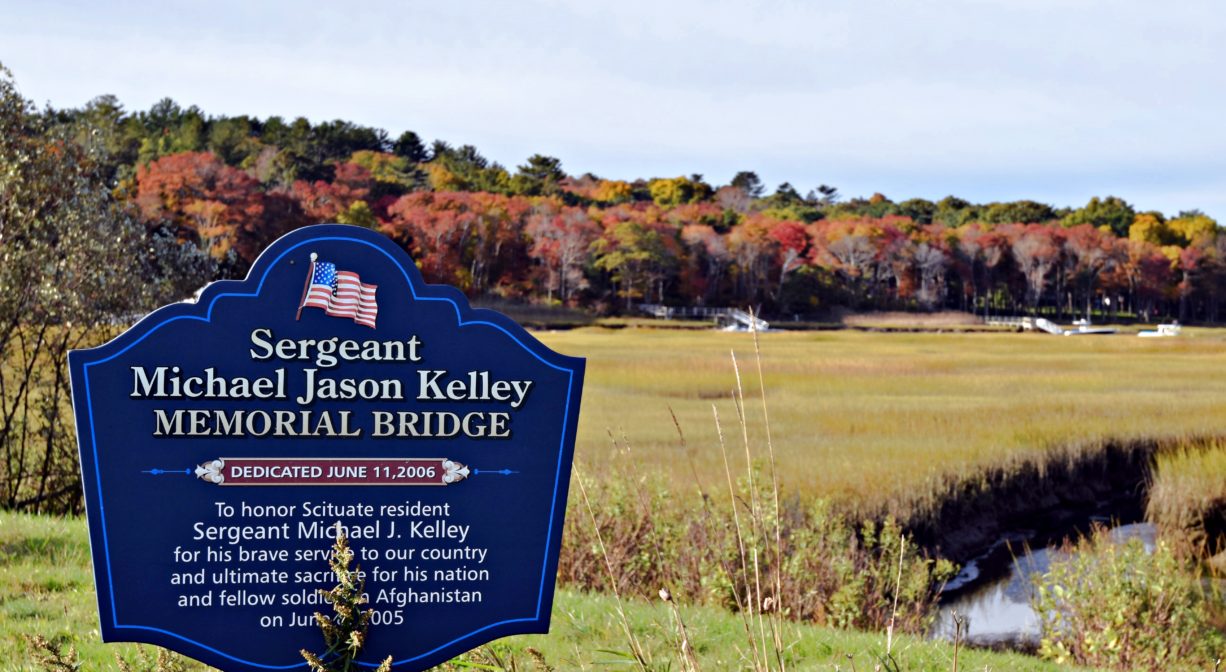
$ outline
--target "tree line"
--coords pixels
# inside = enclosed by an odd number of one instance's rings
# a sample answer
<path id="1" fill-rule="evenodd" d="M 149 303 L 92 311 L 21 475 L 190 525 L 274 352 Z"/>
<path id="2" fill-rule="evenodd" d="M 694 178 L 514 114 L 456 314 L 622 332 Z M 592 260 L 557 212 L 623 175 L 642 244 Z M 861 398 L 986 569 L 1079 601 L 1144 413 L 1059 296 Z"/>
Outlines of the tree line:
<path id="1" fill-rule="evenodd" d="M 952 196 L 939 200 L 842 197 L 835 188 L 822 184 L 804 193 L 786 182 L 769 192 L 753 171 L 741 171 L 726 185 L 711 184 L 700 175 L 622 180 L 567 174 L 558 158 L 535 154 L 513 170 L 487 159 L 473 146 L 424 141 L 411 130 L 398 135 L 348 122 L 210 115 L 167 99 L 145 111 L 127 112 L 113 96 L 101 96 L 80 108 L 34 112 L 47 131 L 93 146 L 95 170 L 117 208 L 136 220 L 161 247 L 144 265 L 169 291 L 201 278 L 239 277 L 267 244 L 290 229 L 331 220 L 381 230 L 411 253 L 428 281 L 454 284 L 472 296 L 575 306 L 604 314 L 633 312 L 636 303 L 754 306 L 768 316 L 820 317 L 835 308 L 910 310 L 958 309 L 984 314 L 1079 315 L 1217 321 L 1226 271 L 1226 243 L 1216 222 L 1196 209 L 1177 213 L 1139 212 L 1119 197 L 1094 198 L 1081 208 L 1061 208 L 1029 200 L 979 204 Z"/>

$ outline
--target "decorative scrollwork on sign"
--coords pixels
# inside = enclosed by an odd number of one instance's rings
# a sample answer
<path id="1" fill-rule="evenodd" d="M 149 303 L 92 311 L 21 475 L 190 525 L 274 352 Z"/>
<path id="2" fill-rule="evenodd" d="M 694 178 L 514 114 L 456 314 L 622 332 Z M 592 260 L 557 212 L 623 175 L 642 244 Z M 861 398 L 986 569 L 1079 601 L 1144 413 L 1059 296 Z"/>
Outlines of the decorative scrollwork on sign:
<path id="1" fill-rule="evenodd" d="M 208 482 L 220 485 L 224 482 L 224 477 L 222 470 L 225 464 L 223 459 L 217 459 L 197 466 L 195 470 L 197 477 Z"/>
<path id="2" fill-rule="evenodd" d="M 455 483 L 468 477 L 470 473 L 468 467 L 459 463 L 449 460 L 445 460 L 442 464 L 444 471 L 442 478 L 443 482 L 449 485 Z"/>

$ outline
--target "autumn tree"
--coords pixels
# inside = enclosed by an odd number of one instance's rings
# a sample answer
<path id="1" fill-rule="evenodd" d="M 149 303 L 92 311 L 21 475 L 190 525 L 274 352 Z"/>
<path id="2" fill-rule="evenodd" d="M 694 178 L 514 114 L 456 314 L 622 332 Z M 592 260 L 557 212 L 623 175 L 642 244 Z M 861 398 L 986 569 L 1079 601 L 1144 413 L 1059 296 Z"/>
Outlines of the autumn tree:
<path id="1" fill-rule="evenodd" d="M 824 221 L 810 225 L 809 230 L 812 244 L 810 258 L 815 265 L 835 273 L 851 286 L 852 292 L 857 302 L 865 301 L 868 283 L 878 258 L 876 239 L 880 232 L 869 219 Z"/>
<path id="2" fill-rule="evenodd" d="M 1206 258 L 1205 250 L 1199 246 L 1191 246 L 1181 249 L 1177 247 L 1173 255 L 1173 267 L 1177 271 L 1179 279 L 1176 289 L 1179 301 L 1178 306 L 1178 319 L 1182 322 L 1186 321 L 1188 316 L 1189 300 L 1195 288 L 1194 281 L 1204 269 Z"/>
<path id="3" fill-rule="evenodd" d="M 684 275 L 683 283 L 690 290 L 687 295 L 698 305 L 706 305 L 714 299 L 724 281 L 732 259 L 725 237 L 721 236 L 712 225 L 697 223 L 683 225 L 681 232 L 681 240 L 686 253 L 684 258 L 687 262 L 687 271 Z"/>
<path id="4" fill-rule="evenodd" d="M 996 277 L 996 270 L 1008 256 L 1009 243 L 1003 234 L 976 223 L 956 229 L 956 241 L 952 250 L 954 258 L 961 264 L 962 272 L 967 281 L 964 285 L 969 286 L 973 313 L 981 295 L 985 319 L 989 315 L 992 305 L 991 296 Z"/>
<path id="5" fill-rule="evenodd" d="M 648 182 L 648 190 L 653 201 L 658 205 L 665 207 L 675 206 L 688 203 L 694 203 L 709 200 L 715 192 L 698 174 L 690 177 L 681 176 L 673 178 L 654 178 Z"/>
<path id="6" fill-rule="evenodd" d="M 146 221 L 153 225 L 166 225 L 182 240 L 197 240 L 216 260 L 233 262 L 239 257 L 239 247 L 251 253 L 243 238 L 257 231 L 264 215 L 264 200 L 257 181 L 244 171 L 226 165 L 212 152 L 184 152 L 163 157 L 138 169 L 135 202 Z M 250 264 L 254 257 L 240 260 Z"/>
<path id="7" fill-rule="evenodd" d="M 547 301 L 553 301 L 555 295 L 564 304 L 570 300 L 573 293 L 583 285 L 582 267 L 592 243 L 600 233 L 600 227 L 583 211 L 577 208 L 558 209 L 549 205 L 539 205 L 528 218 L 526 232 L 531 241 L 528 254 L 545 270 L 544 283 Z"/>
<path id="8" fill-rule="evenodd" d="M 1068 229 L 1065 247 L 1073 263 L 1074 278 L 1081 287 L 1085 316 L 1089 317 L 1095 288 L 1102 274 L 1120 261 L 1118 254 L 1122 250 L 1115 245 L 1115 237 L 1091 226 L 1084 224 Z"/>
<path id="9" fill-rule="evenodd" d="M 777 223 L 770 228 L 768 235 L 773 240 L 776 253 L 775 263 L 778 269 L 778 279 L 774 292 L 773 299 L 778 299 L 789 276 L 804 263 L 809 244 L 809 240 L 803 224 L 793 221 L 784 221 Z"/>
<path id="10" fill-rule="evenodd" d="M 631 184 L 627 182 L 619 180 L 600 180 L 593 191 L 591 198 L 596 201 L 607 204 L 618 204 L 630 201 L 633 197 L 633 188 Z"/>
<path id="11" fill-rule="evenodd" d="M 294 182 L 291 192 L 311 223 L 336 222 L 341 214 L 347 211 L 358 201 L 364 201 L 370 197 L 373 183 L 372 174 L 368 168 L 353 162 L 345 162 L 335 166 L 333 180 L 318 180 L 311 182 L 300 180 Z"/>
<path id="12" fill-rule="evenodd" d="M 757 304 L 774 292 L 774 283 L 772 278 L 777 260 L 778 241 L 771 235 L 775 220 L 762 215 L 756 215 L 748 218 L 730 232 L 727 237 L 727 245 L 736 263 L 735 287 L 736 287 L 735 299 L 739 304 Z"/>
<path id="13" fill-rule="evenodd" d="M 1166 223 L 1165 217 L 1159 212 L 1152 212 L 1137 213 L 1129 229 L 1128 238 L 1133 241 L 1144 242 L 1154 245 L 1170 245 L 1175 243 L 1174 236 Z"/>
<path id="14" fill-rule="evenodd" d="M 945 234 L 939 225 L 929 225 L 917 231 L 916 244 L 912 257 L 915 271 L 919 278 L 919 285 L 916 295 L 917 300 L 922 308 L 929 310 L 935 309 L 944 301 L 946 290 L 945 275 L 951 261 L 949 246 L 951 241 L 956 240 L 956 236 Z"/>
<path id="15" fill-rule="evenodd" d="M 748 213 L 753 202 L 753 198 L 746 192 L 744 188 L 733 185 L 729 185 L 720 188 L 716 191 L 714 197 L 715 203 L 725 210 L 737 214 L 743 214 Z"/>
<path id="16" fill-rule="evenodd" d="M 528 271 L 525 261 L 528 240 L 525 231 L 527 215 L 531 210 L 531 202 L 521 197 L 507 197 L 490 194 L 475 194 L 477 221 L 477 235 L 468 263 L 468 275 L 471 279 L 470 291 L 476 294 L 496 292 L 503 294 L 519 295 L 522 290 L 520 285 Z"/>
<path id="17" fill-rule="evenodd" d="M 415 192 L 401 197 L 388 210 L 389 218 L 382 228 L 393 240 L 408 248 L 428 281 L 453 284 L 472 295 L 486 294 L 498 288 L 516 294 L 516 286 L 526 272 L 526 250 L 525 221 L 531 206 L 525 199 L 489 194 Z"/>
<path id="18" fill-rule="evenodd" d="M 1166 223 L 1174 243 L 1185 247 L 1207 239 L 1211 239 L 1217 236 L 1219 229 L 1217 221 L 1198 211 L 1183 212 Z"/>
<path id="19" fill-rule="evenodd" d="M 1012 239 L 1011 246 L 1012 255 L 1026 281 L 1027 297 L 1033 314 L 1037 313 L 1038 307 L 1049 281 L 1049 276 L 1060 260 L 1062 236 L 1052 227 L 1041 225 L 1017 225 L 1009 227 L 1008 232 Z"/>
<path id="20" fill-rule="evenodd" d="M 1131 238 L 1126 240 L 1118 240 L 1117 245 L 1121 250 L 1118 254 L 1120 261 L 1111 274 L 1119 277 L 1122 288 L 1126 291 L 1130 310 L 1146 321 L 1150 320 L 1163 296 L 1164 290 L 1170 285 L 1171 269 L 1171 260 L 1156 246 L 1146 241 Z"/>
<path id="21" fill-rule="evenodd" d="M 615 285 L 615 293 L 622 296 L 626 311 L 631 310 L 635 299 L 663 301 L 663 283 L 676 261 L 676 256 L 665 235 L 662 227 L 644 222 L 638 217 L 622 217 L 615 215 L 605 221 L 603 234 L 591 245 L 594 267 L 609 274 Z"/>
<path id="22" fill-rule="evenodd" d="M 461 271 L 465 252 L 474 233 L 474 218 L 468 211 L 466 194 L 450 192 L 440 193 L 418 192 L 402 196 L 389 209 L 389 219 L 384 224 L 384 232 L 393 240 L 409 251 L 427 282 L 459 284 L 463 280 Z"/>

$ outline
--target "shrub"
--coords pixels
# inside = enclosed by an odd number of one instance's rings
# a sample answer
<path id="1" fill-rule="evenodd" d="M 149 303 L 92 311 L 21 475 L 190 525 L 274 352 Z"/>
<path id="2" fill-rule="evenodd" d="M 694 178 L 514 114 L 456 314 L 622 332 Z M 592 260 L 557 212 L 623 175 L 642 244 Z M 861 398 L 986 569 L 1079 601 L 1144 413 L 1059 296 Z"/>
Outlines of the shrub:
<path id="1" fill-rule="evenodd" d="M 853 524 L 824 500 L 782 502 L 780 515 L 775 514 L 769 478 L 754 478 L 762 492 L 752 498 L 747 479 L 742 479 L 736 496 L 737 517 L 725 499 L 704 493 L 687 498 L 660 478 L 625 476 L 583 481 L 594 507 L 590 518 L 585 511 L 573 510 L 568 513 L 558 577 L 561 583 L 585 590 L 605 590 L 609 582 L 591 521 L 595 517 L 620 593 L 650 599 L 664 586 L 680 601 L 741 610 L 753 609 L 746 602 L 749 595 L 761 595 L 791 619 L 846 628 L 883 629 L 889 624 L 897 601 L 896 631 L 924 633 L 933 615 L 937 589 L 955 572 L 952 563 L 926 558 L 913 543 L 900 544 L 901 528 L 892 520 Z M 775 550 L 775 522 L 779 522 L 780 548 Z M 900 548 L 903 554 L 900 581 Z"/>
<path id="2" fill-rule="evenodd" d="M 1199 574 L 1162 540 L 1150 553 L 1138 539 L 1118 544 L 1102 529 L 1088 538 L 1066 548 L 1068 557 L 1053 562 L 1048 572 L 1036 578 L 1036 592 L 1033 603 L 1041 628 L 1040 656 L 1059 662 L 1121 670 L 1154 669 L 1207 669 L 1226 644 L 1226 640 L 1210 624 L 1209 600 Z"/>

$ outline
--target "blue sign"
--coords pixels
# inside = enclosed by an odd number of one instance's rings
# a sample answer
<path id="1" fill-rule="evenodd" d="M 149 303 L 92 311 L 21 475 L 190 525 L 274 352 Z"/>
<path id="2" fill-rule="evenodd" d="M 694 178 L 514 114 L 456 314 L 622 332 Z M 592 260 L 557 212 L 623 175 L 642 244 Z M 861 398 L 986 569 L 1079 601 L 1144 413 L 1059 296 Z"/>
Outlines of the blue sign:
<path id="1" fill-rule="evenodd" d="M 351 541 L 373 612 L 363 660 L 373 666 L 390 654 L 398 671 L 425 669 L 500 636 L 548 631 L 585 362 L 554 353 L 501 313 L 470 308 L 462 294 L 450 287 L 424 284 L 410 257 L 380 234 L 352 226 L 324 225 L 291 232 L 264 251 L 245 280 L 213 283 L 196 302 L 163 307 L 105 346 L 70 353 L 73 394 L 103 640 L 161 645 L 226 671 L 306 670 L 298 650 L 323 650 L 313 612 L 332 613 L 317 591 L 336 585 L 327 564 L 338 521 Z"/>

